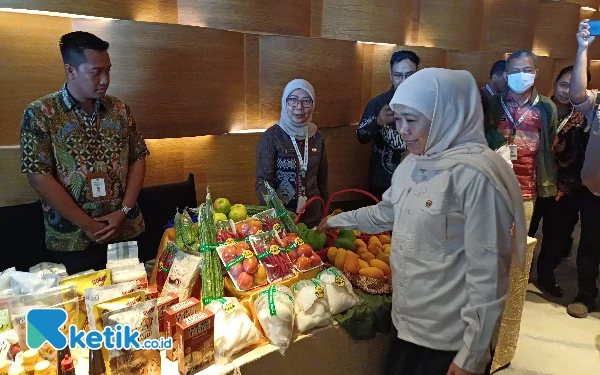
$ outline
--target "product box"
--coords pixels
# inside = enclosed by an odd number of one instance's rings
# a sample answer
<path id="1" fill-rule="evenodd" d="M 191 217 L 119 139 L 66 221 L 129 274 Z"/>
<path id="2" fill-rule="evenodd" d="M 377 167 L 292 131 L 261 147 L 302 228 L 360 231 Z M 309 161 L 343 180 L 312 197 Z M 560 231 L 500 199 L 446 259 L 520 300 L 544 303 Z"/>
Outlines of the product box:
<path id="1" fill-rule="evenodd" d="M 158 316 L 159 322 L 159 331 L 160 337 L 165 337 L 165 327 L 163 313 L 165 309 L 179 302 L 179 298 L 177 294 L 173 293 L 170 293 L 166 295 L 158 298 L 157 299 Z"/>
<path id="2" fill-rule="evenodd" d="M 209 310 L 205 309 L 203 311 L 190 316 L 177 323 L 177 331 L 178 343 L 177 347 L 178 355 L 178 368 L 181 375 L 188 375 L 196 373 L 203 367 L 213 360 L 214 356 L 214 314 Z"/>
<path id="3" fill-rule="evenodd" d="M 172 349 L 167 349 L 166 354 L 167 358 L 172 361 L 177 361 L 177 346 L 176 323 L 198 312 L 201 308 L 201 304 L 199 300 L 193 297 L 192 297 L 182 302 L 180 302 L 164 310 L 163 314 L 165 329 L 165 338 L 173 337 L 173 342 Z"/>
<path id="4" fill-rule="evenodd" d="M 148 288 L 143 289 L 146 294 L 146 301 L 158 298 L 159 293 L 157 287 L 154 285 L 150 286 L 146 287 Z"/>

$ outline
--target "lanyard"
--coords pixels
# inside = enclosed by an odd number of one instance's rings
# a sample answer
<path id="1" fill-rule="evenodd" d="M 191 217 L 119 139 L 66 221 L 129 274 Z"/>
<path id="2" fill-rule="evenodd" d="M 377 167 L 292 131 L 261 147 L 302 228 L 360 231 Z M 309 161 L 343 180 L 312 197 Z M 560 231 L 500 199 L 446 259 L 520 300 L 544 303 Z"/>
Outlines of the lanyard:
<path id="1" fill-rule="evenodd" d="M 486 83 L 486 86 L 485 86 L 487 90 L 492 96 L 496 94 L 491 88 L 488 83 L 487 85 Z"/>
<path id="2" fill-rule="evenodd" d="M 517 122 L 515 122 L 506 105 L 503 98 L 501 96 L 501 103 L 504 111 L 507 116 L 511 121 L 513 124 L 513 136 L 516 132 L 516 128 L 523 122 L 527 115 L 531 110 L 538 102 L 539 100 L 539 96 L 535 96 L 537 97 L 527 110 L 519 119 Z"/>
<path id="3" fill-rule="evenodd" d="M 291 136 L 290 137 L 296 152 L 301 169 L 301 173 L 303 180 L 306 176 L 306 175 L 308 164 L 308 132 L 307 130 L 305 141 L 304 153 L 304 157 L 303 159 L 299 149 L 295 138 Z"/>
<path id="4" fill-rule="evenodd" d="M 562 121 L 557 129 L 557 135 L 562 130 L 568 121 L 569 121 L 573 114 L 574 110 L 574 108 L 572 108 L 571 111 L 567 117 Z"/>

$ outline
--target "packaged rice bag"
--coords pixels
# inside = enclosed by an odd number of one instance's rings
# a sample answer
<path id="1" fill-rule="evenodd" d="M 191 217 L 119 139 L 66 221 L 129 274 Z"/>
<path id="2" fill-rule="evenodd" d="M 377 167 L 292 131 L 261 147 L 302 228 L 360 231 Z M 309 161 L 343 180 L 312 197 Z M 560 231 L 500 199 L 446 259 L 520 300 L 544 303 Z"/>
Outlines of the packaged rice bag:
<path id="1" fill-rule="evenodd" d="M 282 355 L 291 343 L 294 326 L 294 299 L 290 289 L 282 285 L 272 285 L 268 288 L 260 293 L 255 301 L 255 308 L 258 319 L 267 337 L 273 346 L 275 346 Z"/>
<path id="2" fill-rule="evenodd" d="M 135 281 L 138 286 L 145 288 L 148 284 L 148 279 L 145 267 L 143 263 L 139 263 L 132 265 L 115 267 L 110 269 L 111 275 L 111 283 L 116 284 L 124 282 Z"/>
<path id="3" fill-rule="evenodd" d="M 271 283 L 291 277 L 295 275 L 294 267 L 291 261 L 276 232 L 274 230 L 256 235 L 250 237 L 250 241 L 257 258 L 266 271 L 268 281 Z"/>
<path id="4" fill-rule="evenodd" d="M 359 301 L 359 299 L 354 292 L 350 283 L 340 270 L 334 267 L 332 267 L 323 271 L 317 275 L 317 279 L 325 285 L 327 299 L 330 307 L 331 314 L 334 315 L 341 313 L 355 306 Z"/>
<path id="5" fill-rule="evenodd" d="M 134 266 L 140 263 L 139 258 L 135 257 L 133 258 L 118 259 L 116 260 L 108 261 L 105 268 L 109 269 L 117 267 L 132 266 Z"/>
<path id="6" fill-rule="evenodd" d="M 210 302 L 205 308 L 214 313 L 214 333 L 215 363 L 218 365 L 224 365 L 232 360 L 233 355 L 239 352 L 245 348 L 259 343 L 262 337 L 259 331 L 254 325 L 237 299 L 238 298 L 224 297 Z"/>
<path id="7" fill-rule="evenodd" d="M 145 301 L 145 293 L 142 291 L 136 291 L 131 293 L 111 299 L 107 301 L 101 302 L 93 305 L 93 314 L 97 330 L 101 331 L 105 328 L 102 324 L 104 315 L 110 312 L 118 310 L 132 306 Z"/>
<path id="8" fill-rule="evenodd" d="M 295 320 L 298 332 L 304 332 L 317 327 L 331 325 L 333 322 L 329 304 L 327 300 L 325 287 L 321 281 L 314 279 L 309 280 L 301 280 L 293 285 L 292 290 L 294 297 Z"/>
<path id="9" fill-rule="evenodd" d="M 37 274 L 40 276 L 47 274 L 56 274 L 63 278 L 68 276 L 65 266 L 63 264 L 59 264 L 47 262 L 42 262 L 29 268 L 29 272 Z"/>
<path id="10" fill-rule="evenodd" d="M 239 246 L 233 245 L 225 245 L 217 247 L 217 252 L 223 263 L 225 268 L 235 285 L 241 291 L 245 291 L 263 285 L 267 284 L 267 275 L 265 269 L 260 264 L 254 253 L 250 249 L 249 245 L 244 242 L 238 242 Z"/>
<path id="11" fill-rule="evenodd" d="M 235 243 L 238 238 L 237 235 L 235 225 L 232 219 L 220 221 L 216 222 L 217 236 L 217 241 L 219 245 L 226 244 L 231 244 Z"/>
<path id="12" fill-rule="evenodd" d="M 131 307 L 107 313 L 103 318 L 102 326 L 109 326 L 116 330 L 118 326 L 124 327 L 129 326 L 132 331 L 137 331 L 140 333 L 137 340 L 141 345 L 146 340 L 159 338 L 157 299 L 141 302 Z M 104 345 L 102 349 L 106 369 L 109 374 L 130 375 L 161 375 L 161 358 L 159 350 L 154 349 L 126 350 L 106 350 Z"/>
<path id="13" fill-rule="evenodd" d="M 59 285 L 76 285 L 77 293 L 79 300 L 79 318 L 76 325 L 78 330 L 82 330 L 89 331 L 89 323 L 87 317 L 87 310 L 85 304 L 85 300 L 84 293 L 85 289 L 107 285 L 111 285 L 110 270 L 103 270 L 99 271 L 95 271 L 91 273 L 85 273 L 79 276 L 66 278 L 61 281 Z"/>
<path id="14" fill-rule="evenodd" d="M 44 274 L 42 275 L 33 273 L 17 271 L 13 271 L 9 276 L 10 288 L 17 294 L 26 294 L 41 291 L 58 286 L 61 278 L 58 274 Z"/>
<path id="15" fill-rule="evenodd" d="M 278 234 L 281 239 L 285 238 L 289 234 L 282 220 L 277 215 L 276 210 L 272 208 L 270 209 L 254 215 L 253 218 L 261 221 L 262 225 L 262 231 L 265 232 L 275 230 Z"/>
<path id="16" fill-rule="evenodd" d="M 190 297 L 193 288 L 198 279 L 200 271 L 201 255 L 198 253 L 191 253 L 186 251 L 178 250 L 175 255 L 166 281 L 161 292 L 161 297 L 170 293 L 176 293 L 179 297 L 179 301 L 184 301 Z"/>
<path id="17" fill-rule="evenodd" d="M 111 300 L 115 298 L 127 295 L 140 289 L 134 281 L 93 288 L 89 288 L 84 291 L 85 304 L 88 314 L 88 319 L 90 330 L 96 330 L 97 324 L 98 322 L 94 319 L 93 310 L 93 306 L 99 303 Z"/>
<path id="18" fill-rule="evenodd" d="M 167 279 L 174 258 L 176 253 L 179 249 L 175 243 L 168 241 L 166 246 L 158 260 L 157 267 L 157 274 L 156 278 L 157 286 L 158 291 L 161 292 Z"/>

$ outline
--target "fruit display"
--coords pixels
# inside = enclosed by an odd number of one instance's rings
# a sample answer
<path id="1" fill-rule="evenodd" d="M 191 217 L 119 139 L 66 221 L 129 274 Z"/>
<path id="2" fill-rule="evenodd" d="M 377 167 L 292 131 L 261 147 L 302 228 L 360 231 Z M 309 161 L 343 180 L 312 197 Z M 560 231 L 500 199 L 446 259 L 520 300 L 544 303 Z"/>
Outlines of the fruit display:
<path id="1" fill-rule="evenodd" d="M 305 243 L 299 238 L 292 243 L 292 245 L 288 247 L 292 249 L 287 253 L 290 259 L 294 264 L 295 268 L 300 272 L 305 272 L 313 269 L 322 265 L 323 263 L 320 257 L 313 250 L 311 246 Z"/>
<path id="2" fill-rule="evenodd" d="M 259 262 L 254 253 L 246 242 L 242 241 L 232 245 L 222 245 L 217 248 L 217 252 L 225 265 L 225 268 L 235 285 L 239 290 L 244 291 L 266 284 L 267 280 L 266 276 L 266 272 Z"/>
<path id="3" fill-rule="evenodd" d="M 281 219 L 277 217 L 276 209 L 270 209 L 263 212 L 255 214 L 253 218 L 260 221 L 262 224 L 262 229 L 264 232 L 274 230 L 278 233 L 280 238 L 285 238 L 288 234 L 285 225 Z"/>
<path id="4" fill-rule="evenodd" d="M 350 244 L 350 237 L 338 237 L 333 246 L 327 250 L 327 258 L 329 263 L 342 270 L 350 273 L 382 280 L 387 279 L 391 276 L 391 270 L 389 264 L 389 256 L 391 248 L 391 240 L 388 235 L 370 236 L 366 243 L 361 239 L 356 239 Z M 347 232 L 345 236 L 350 236 Z"/>
<path id="5" fill-rule="evenodd" d="M 225 198 L 219 198 L 214 201 L 213 206 L 213 207 L 215 214 L 219 214 L 228 215 L 231 209 L 231 204 L 229 200 Z"/>
<path id="6" fill-rule="evenodd" d="M 248 238 L 249 236 L 261 233 L 263 230 L 262 222 L 254 218 L 251 218 L 235 223 L 235 228 L 238 239 L 242 240 Z"/>
<path id="7" fill-rule="evenodd" d="M 277 233 L 278 232 L 272 231 L 261 233 L 256 235 L 250 236 L 250 242 L 260 263 L 265 269 L 269 283 L 285 279 L 295 275 L 294 267 Z"/>
<path id="8" fill-rule="evenodd" d="M 223 244 L 230 240 L 230 242 L 239 239 L 236 232 L 236 228 L 232 220 L 225 220 L 216 222 L 217 236 L 217 240 L 218 244 Z"/>
<path id="9" fill-rule="evenodd" d="M 232 220 L 236 223 L 243 220 L 247 219 L 248 214 L 247 210 L 245 206 L 241 204 L 236 204 L 232 206 L 227 217 Z"/>
<path id="10" fill-rule="evenodd" d="M 325 248 L 327 242 L 327 238 L 325 233 L 319 233 L 314 229 L 308 229 L 305 224 L 301 223 L 297 225 L 300 236 L 305 242 L 311 246 L 314 251 L 319 251 Z"/>
<path id="11" fill-rule="evenodd" d="M 273 188 L 265 180 L 264 184 L 267 191 L 268 197 L 268 201 L 269 205 L 273 207 L 277 213 L 278 217 L 280 217 L 285 225 L 286 229 L 291 232 L 298 233 L 298 229 L 295 223 L 292 219 L 289 212 L 286 210 L 277 194 Z"/>

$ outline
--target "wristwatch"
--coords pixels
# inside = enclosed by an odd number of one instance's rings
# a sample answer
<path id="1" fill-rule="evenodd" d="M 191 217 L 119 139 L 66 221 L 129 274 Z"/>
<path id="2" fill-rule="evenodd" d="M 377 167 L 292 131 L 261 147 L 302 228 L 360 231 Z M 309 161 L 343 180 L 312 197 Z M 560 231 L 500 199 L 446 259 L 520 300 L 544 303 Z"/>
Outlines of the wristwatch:
<path id="1" fill-rule="evenodd" d="M 131 210 L 131 208 L 126 206 L 122 206 L 121 211 L 125 212 L 126 218 L 129 218 L 129 214 Z"/>

